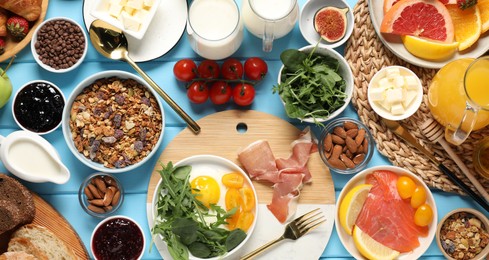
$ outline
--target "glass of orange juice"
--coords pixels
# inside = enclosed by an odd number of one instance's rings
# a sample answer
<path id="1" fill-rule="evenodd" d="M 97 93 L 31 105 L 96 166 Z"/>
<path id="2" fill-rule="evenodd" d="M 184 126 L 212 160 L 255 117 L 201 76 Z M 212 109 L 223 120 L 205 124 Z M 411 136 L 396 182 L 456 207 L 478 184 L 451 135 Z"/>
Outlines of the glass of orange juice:
<path id="1" fill-rule="evenodd" d="M 430 109 L 435 119 L 445 126 L 445 136 L 446 140 L 456 145 L 463 143 L 469 135 L 472 130 L 476 130 L 489 125 L 489 56 L 485 56 L 477 59 L 462 59 L 447 64 L 434 77 L 428 93 L 428 101 Z"/>

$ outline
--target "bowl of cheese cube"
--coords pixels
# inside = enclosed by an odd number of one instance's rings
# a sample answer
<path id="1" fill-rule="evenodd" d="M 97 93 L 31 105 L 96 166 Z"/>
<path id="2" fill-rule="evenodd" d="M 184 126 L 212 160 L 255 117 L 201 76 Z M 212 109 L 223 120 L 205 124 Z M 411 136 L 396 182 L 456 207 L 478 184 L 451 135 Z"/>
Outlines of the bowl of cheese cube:
<path id="1" fill-rule="evenodd" d="M 417 111 L 421 104 L 423 96 L 423 90 L 421 82 L 419 78 L 414 72 L 407 68 L 402 66 L 389 66 L 380 70 L 374 75 L 369 83 L 367 93 L 368 101 L 373 110 L 381 117 L 392 120 L 402 120 L 407 118 L 412 115 Z"/>
<path id="2" fill-rule="evenodd" d="M 128 36 L 138 39 L 142 39 L 150 24 L 162 0 L 96 0 L 89 13 L 96 18 L 106 22 L 120 29 Z"/>

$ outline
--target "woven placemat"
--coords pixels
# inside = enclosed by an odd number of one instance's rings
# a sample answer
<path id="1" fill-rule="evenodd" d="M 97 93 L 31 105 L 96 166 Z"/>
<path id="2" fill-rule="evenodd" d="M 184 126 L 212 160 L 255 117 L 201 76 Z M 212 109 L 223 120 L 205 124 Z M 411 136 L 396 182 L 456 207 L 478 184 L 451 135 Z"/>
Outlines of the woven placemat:
<path id="1" fill-rule="evenodd" d="M 391 65 L 400 65 L 408 68 L 415 72 L 422 81 L 424 94 L 423 102 L 419 110 L 411 117 L 401 122 L 419 141 L 425 148 L 434 153 L 438 160 L 451 170 L 477 193 L 478 192 L 440 145 L 432 143 L 423 135 L 419 127 L 423 122 L 432 117 L 427 104 L 427 93 L 428 87 L 437 70 L 418 67 L 410 64 L 399 58 L 386 48 L 378 37 L 372 24 L 368 8 L 368 0 L 359 0 L 354 9 L 355 24 L 353 32 L 345 47 L 345 57 L 352 69 L 355 80 L 355 86 L 352 101 L 360 118 L 370 129 L 376 141 L 378 150 L 395 165 L 405 168 L 420 176 L 429 187 L 440 189 L 444 191 L 463 194 L 462 190 L 448 179 L 438 168 L 419 152 L 400 139 L 387 129 L 378 116 L 369 105 L 367 99 L 367 90 L 368 84 L 375 73 L 383 67 Z M 476 177 L 481 180 L 482 185 L 489 191 L 489 181 L 481 179 L 474 170 L 472 162 L 472 155 L 475 144 L 485 136 L 489 136 L 489 126 L 482 130 L 475 132 L 460 146 L 452 146 L 453 149 Z"/>

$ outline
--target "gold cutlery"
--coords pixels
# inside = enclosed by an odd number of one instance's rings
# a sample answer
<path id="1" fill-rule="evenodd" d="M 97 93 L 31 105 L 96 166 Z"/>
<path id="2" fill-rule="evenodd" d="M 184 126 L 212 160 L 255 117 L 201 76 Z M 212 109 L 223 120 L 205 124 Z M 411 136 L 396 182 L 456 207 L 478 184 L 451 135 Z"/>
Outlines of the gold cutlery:
<path id="1" fill-rule="evenodd" d="M 421 152 L 440 169 L 443 173 L 447 175 L 451 181 L 458 185 L 461 189 L 473 199 L 487 211 L 489 211 L 489 205 L 487 201 L 486 201 L 476 193 L 452 172 L 445 166 L 436 159 L 431 153 L 418 143 L 414 136 L 411 135 L 399 122 L 386 119 L 382 118 L 382 120 L 387 127 L 389 129 L 400 138 L 419 150 Z"/>
<path id="2" fill-rule="evenodd" d="M 123 32 L 119 29 L 101 20 L 94 20 L 90 26 L 89 33 L 90 39 L 94 47 L 99 53 L 108 58 L 115 60 L 121 60 L 130 64 L 143 78 L 164 100 L 187 124 L 192 131 L 196 134 L 200 132 L 200 126 L 179 106 L 175 102 L 129 57 L 127 40 Z"/>
<path id="3" fill-rule="evenodd" d="M 321 213 L 319 207 L 295 219 L 286 225 L 285 230 L 282 236 L 274 240 L 267 243 L 248 254 L 240 258 L 242 260 L 250 259 L 261 253 L 272 246 L 281 241 L 285 239 L 289 239 L 296 240 L 303 236 L 327 220 L 324 217 Z"/>

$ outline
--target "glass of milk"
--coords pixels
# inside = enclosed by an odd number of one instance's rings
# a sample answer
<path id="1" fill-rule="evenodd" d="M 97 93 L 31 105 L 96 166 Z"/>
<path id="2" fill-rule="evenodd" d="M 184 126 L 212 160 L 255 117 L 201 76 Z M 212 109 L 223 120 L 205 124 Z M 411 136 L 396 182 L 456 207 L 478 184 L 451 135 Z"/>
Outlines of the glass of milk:
<path id="1" fill-rule="evenodd" d="M 199 55 L 207 59 L 217 60 L 226 58 L 232 55 L 241 45 L 243 38 L 243 27 L 238 6 L 233 0 L 194 0 L 189 8 L 188 21 L 186 29 L 188 38 L 192 49 Z"/>
<path id="2" fill-rule="evenodd" d="M 243 0 L 242 7 L 242 12 L 244 23 L 249 32 L 250 32 L 257 37 L 262 38 L 263 46 L 263 51 L 268 52 L 272 51 L 273 40 L 283 37 L 293 29 L 298 19 L 299 13 L 299 7 L 296 0 Z"/>

